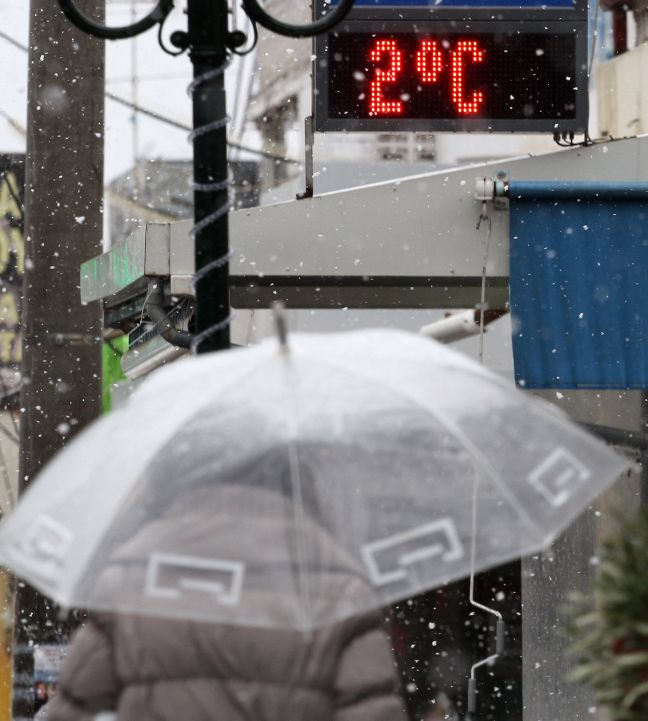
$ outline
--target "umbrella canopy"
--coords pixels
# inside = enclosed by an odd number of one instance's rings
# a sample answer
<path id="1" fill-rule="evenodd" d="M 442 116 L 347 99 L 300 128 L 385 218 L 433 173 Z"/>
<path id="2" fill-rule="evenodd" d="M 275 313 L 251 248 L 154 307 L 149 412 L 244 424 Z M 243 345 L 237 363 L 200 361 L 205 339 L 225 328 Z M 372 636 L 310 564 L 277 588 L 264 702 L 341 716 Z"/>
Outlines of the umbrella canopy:
<path id="1" fill-rule="evenodd" d="M 397 331 L 365 331 L 339 334 L 291 336 L 287 353 L 275 342 L 182 360 L 154 374 L 124 406 L 90 427 L 47 466 L 0 529 L 0 561 L 62 605 L 272 627 L 311 628 L 393 602 L 470 573 L 472 540 L 477 571 L 543 548 L 625 468 L 626 461 L 566 419 L 558 410 L 525 394 L 462 355 L 432 341 Z"/>

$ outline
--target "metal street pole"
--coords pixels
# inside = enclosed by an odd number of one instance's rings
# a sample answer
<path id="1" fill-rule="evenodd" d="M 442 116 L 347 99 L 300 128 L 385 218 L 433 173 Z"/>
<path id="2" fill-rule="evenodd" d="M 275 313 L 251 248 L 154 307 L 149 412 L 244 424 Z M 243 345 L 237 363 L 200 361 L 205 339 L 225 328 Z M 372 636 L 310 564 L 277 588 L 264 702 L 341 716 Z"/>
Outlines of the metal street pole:
<path id="1" fill-rule="evenodd" d="M 194 71 L 194 81 L 191 86 L 193 98 L 194 186 L 194 211 L 196 224 L 192 232 L 195 244 L 195 267 L 194 288 L 196 299 L 194 350 L 199 353 L 228 348 L 230 343 L 229 262 L 228 211 L 229 205 L 227 151 L 227 116 L 224 74 L 228 57 L 228 47 L 233 40 L 228 32 L 228 9 L 226 0 L 188 0 L 188 48 Z"/>
<path id="2" fill-rule="evenodd" d="M 230 53 L 235 52 L 248 40 L 243 32 L 228 30 L 228 0 L 188 0 L 188 30 L 173 32 L 169 40 L 178 52 L 171 51 L 165 46 L 160 31 L 160 44 L 165 51 L 174 55 L 188 50 L 194 68 L 194 80 L 191 86 L 193 101 L 194 182 L 195 224 L 192 233 L 195 244 L 195 265 L 194 288 L 196 303 L 194 330 L 191 346 L 195 354 L 229 347 L 230 306 L 229 301 L 229 256 L 228 219 L 229 201 L 227 167 L 226 97 L 224 75 Z M 108 27 L 89 18 L 78 9 L 75 0 L 59 0 L 59 4 L 69 19 L 83 31 L 104 39 L 115 40 L 133 37 L 157 25 L 163 25 L 174 5 L 173 0 L 159 0 L 155 8 L 146 16 L 129 26 Z M 289 37 L 310 37 L 330 30 L 347 15 L 355 0 L 341 0 L 333 10 L 305 25 L 292 25 L 278 20 L 267 13 L 256 0 L 242 0 L 243 9 L 252 22 Z M 169 327 L 169 321 L 165 319 L 158 302 L 150 306 L 166 337 L 175 339 L 176 344 L 187 342 L 186 334 Z"/>

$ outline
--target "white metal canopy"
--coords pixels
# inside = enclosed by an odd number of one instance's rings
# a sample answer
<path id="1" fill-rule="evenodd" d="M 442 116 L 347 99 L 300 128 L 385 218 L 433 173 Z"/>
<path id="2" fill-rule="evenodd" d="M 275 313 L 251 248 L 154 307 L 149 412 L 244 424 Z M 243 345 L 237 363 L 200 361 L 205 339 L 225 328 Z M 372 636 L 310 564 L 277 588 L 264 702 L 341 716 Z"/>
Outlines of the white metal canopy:
<path id="1" fill-rule="evenodd" d="M 230 217 L 233 256 L 231 262 L 232 304 L 239 308 L 267 307 L 271 301 L 284 299 L 291 307 L 424 308 L 468 308 L 479 302 L 487 223 L 476 229 L 482 203 L 475 196 L 476 177 L 496 177 L 500 171 L 517 180 L 631 181 L 648 179 L 648 136 L 572 148 L 540 156 L 530 156 L 407 177 L 268 206 L 231 212 Z M 193 245 L 189 236 L 190 221 L 147 225 L 124 244 L 83 265 L 81 273 L 82 301 L 101 299 L 111 306 L 126 290 L 148 275 L 169 276 L 173 294 L 191 293 L 189 282 L 193 269 Z M 491 308 L 504 307 L 508 297 L 508 212 L 488 206 L 491 237 L 487 269 L 487 301 Z M 123 274 L 124 264 L 115 263 L 116 257 L 132 262 L 131 273 Z"/>

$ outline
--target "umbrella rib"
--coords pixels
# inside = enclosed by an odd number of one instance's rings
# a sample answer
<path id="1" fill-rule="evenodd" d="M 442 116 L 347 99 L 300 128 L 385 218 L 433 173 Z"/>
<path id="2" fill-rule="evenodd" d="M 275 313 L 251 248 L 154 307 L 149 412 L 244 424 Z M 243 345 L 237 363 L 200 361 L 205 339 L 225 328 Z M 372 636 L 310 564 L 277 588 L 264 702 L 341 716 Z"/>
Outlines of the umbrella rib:
<path id="1" fill-rule="evenodd" d="M 105 540 L 105 534 L 97 534 L 96 542 L 88 550 L 85 563 L 81 565 L 72 586 L 75 590 L 75 595 L 80 591 L 84 593 L 89 582 L 85 577 L 85 572 L 104 551 L 102 544 Z M 242 380 L 259 369 L 269 359 L 265 356 L 257 360 L 254 364 L 235 376 L 221 391 L 221 396 Z M 132 499 L 132 488 L 125 491 L 121 499 L 116 505 L 112 518 L 116 518 L 123 510 L 129 506 Z M 209 394 L 204 394 L 202 402 L 188 414 L 183 422 L 190 423 L 195 416 L 214 400 Z M 146 463 L 156 456 L 160 448 L 173 439 L 177 432 L 177 426 L 170 431 L 165 433 L 161 443 L 150 455 Z M 133 396 L 132 400 L 136 401 L 137 397 Z M 111 527 L 109 522 L 106 527 Z"/>
<path id="2" fill-rule="evenodd" d="M 488 460 L 479 449 L 465 434 L 462 430 L 439 414 L 433 407 L 423 403 L 409 392 L 396 388 L 389 382 L 359 372 L 354 368 L 319 357 L 313 356 L 314 362 L 354 375 L 366 382 L 376 386 L 381 389 L 390 391 L 396 397 L 404 397 L 414 405 L 429 413 L 452 435 L 461 443 L 477 464 L 477 468 L 482 467 L 497 487 L 517 512 L 529 525 L 535 533 L 538 541 L 544 546 L 544 535 L 529 515 L 511 493 L 507 487 L 501 483 L 497 473 Z"/>
<path id="3" fill-rule="evenodd" d="M 289 456 L 290 477 L 294 501 L 296 528 L 295 529 L 295 541 L 297 550 L 298 570 L 298 580 L 304 602 L 305 622 L 305 628 L 311 628 L 313 621 L 313 611 L 311 591 L 306 571 L 308 564 L 307 554 L 304 545 L 304 515 L 303 500 L 301 490 L 301 483 L 300 464 L 296 442 L 294 438 L 290 438 L 288 446 Z"/>
<path id="4" fill-rule="evenodd" d="M 304 625 L 306 629 L 312 628 L 313 620 L 313 604 L 308 576 L 306 569 L 308 562 L 304 541 L 304 512 L 299 454 L 297 444 L 298 435 L 297 404 L 294 386 L 289 382 L 288 373 L 291 362 L 290 356 L 285 355 L 282 359 L 283 363 L 284 379 L 286 383 L 286 394 L 288 398 L 289 413 L 288 432 L 288 451 L 289 473 L 293 496 L 293 504 L 295 519 L 295 541 L 297 553 L 298 571 L 298 584 L 301 592 L 304 605 L 303 611 L 305 616 Z"/>

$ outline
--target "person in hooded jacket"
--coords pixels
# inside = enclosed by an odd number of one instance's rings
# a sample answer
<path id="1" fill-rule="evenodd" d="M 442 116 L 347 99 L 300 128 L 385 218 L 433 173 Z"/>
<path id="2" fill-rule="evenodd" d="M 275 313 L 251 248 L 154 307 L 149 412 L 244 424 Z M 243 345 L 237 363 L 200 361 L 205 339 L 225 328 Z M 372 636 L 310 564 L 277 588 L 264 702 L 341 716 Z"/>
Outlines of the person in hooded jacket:
<path id="1" fill-rule="evenodd" d="M 47 721 L 233 721 L 405 721 L 393 655 L 383 625 L 383 614 L 378 611 L 315 628 L 312 632 L 178 620 L 144 615 L 100 614 L 92 616 L 73 638 L 60 676 L 58 695 L 47 705 Z M 132 559 L 145 558 L 151 547 L 163 549 L 171 517 L 173 521 L 174 553 L 178 553 L 178 538 L 185 544 L 179 551 L 195 555 L 205 553 L 206 539 L 218 537 L 221 557 L 254 560 L 250 567 L 266 568 L 276 561 L 276 553 L 295 533 L 290 494 L 267 490 L 268 469 L 277 472 L 276 464 L 264 460 L 232 474 L 240 482 L 218 485 L 189 483 L 182 497 L 163 500 L 164 512 L 157 511 L 155 522 L 141 523 L 147 503 L 160 503 L 159 492 L 138 503 L 131 530 L 115 544 L 115 561 L 99 582 L 108 594 L 133 585 L 128 574 L 141 573 Z M 357 574 L 347 567 L 332 538 L 321 530 L 312 513 L 300 520 L 300 529 L 311 551 L 326 557 L 313 592 L 312 610 L 315 615 L 340 598 L 367 592 Z M 258 584 L 252 601 L 258 608 L 269 609 L 275 621 L 294 611 L 279 583 L 270 591 Z M 306 509 L 316 503 L 305 498 Z"/>

